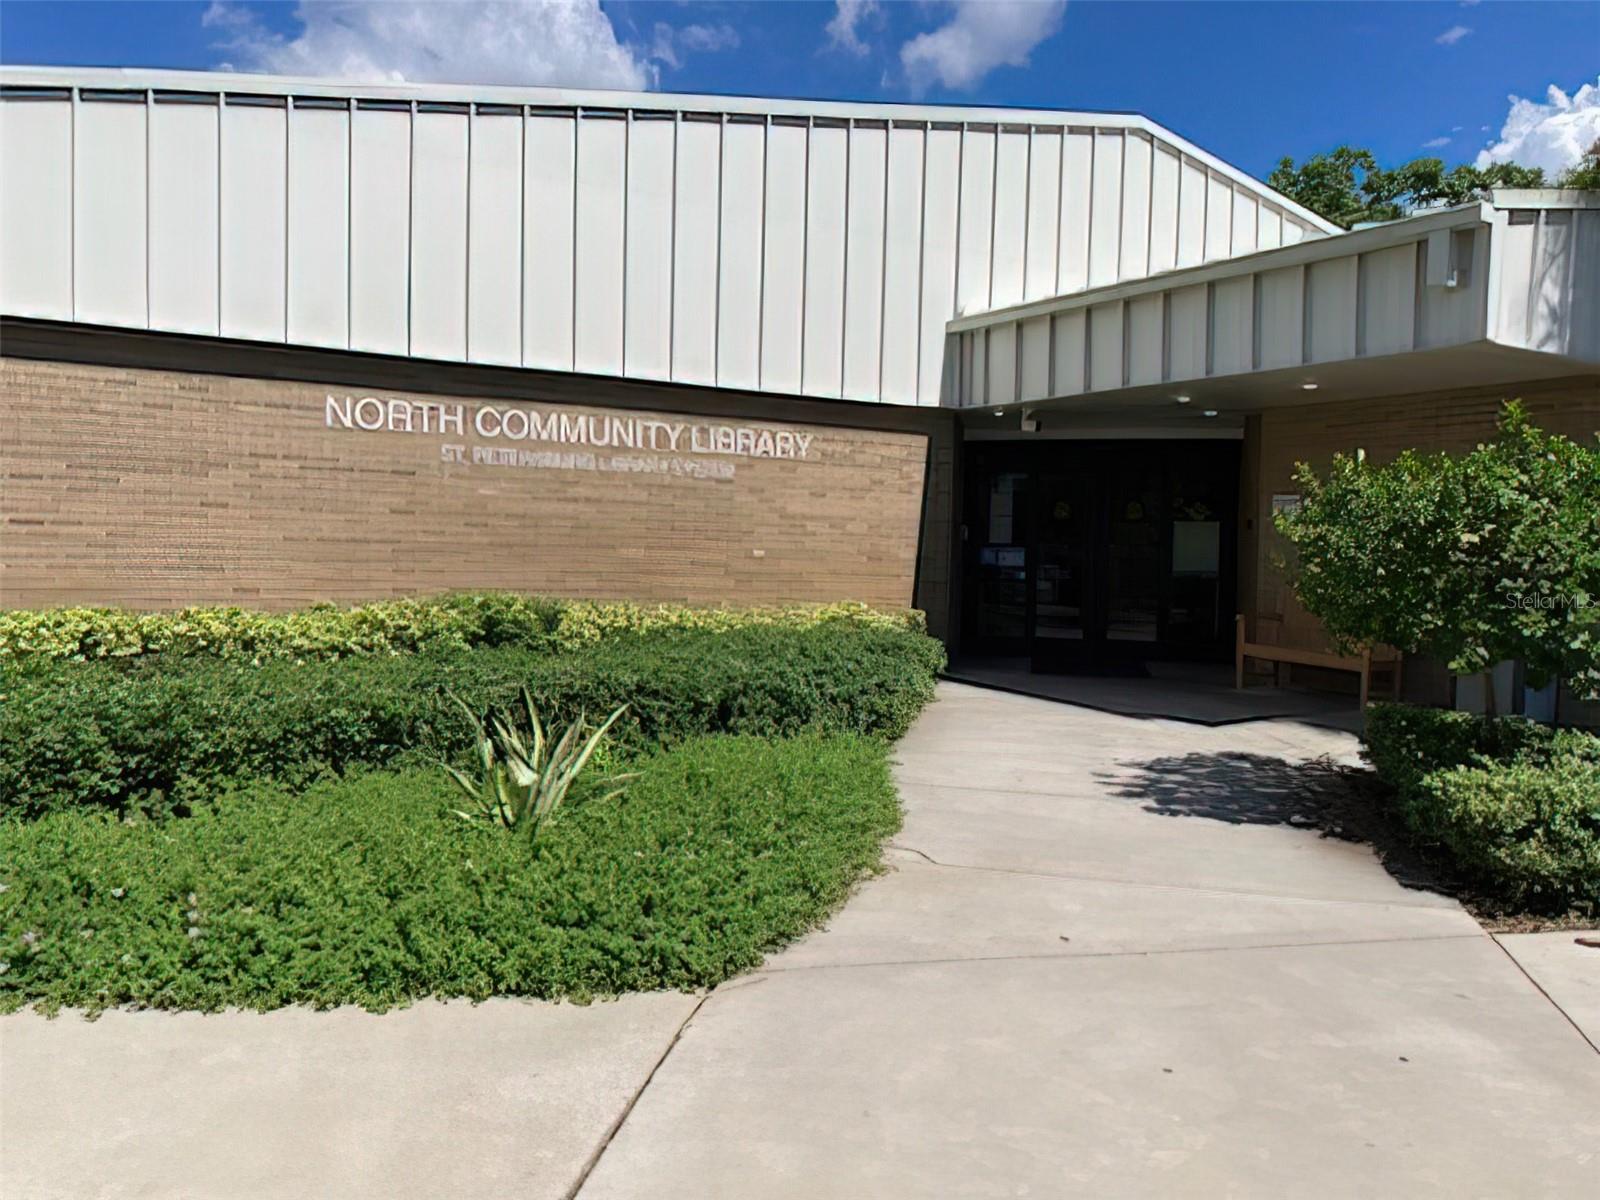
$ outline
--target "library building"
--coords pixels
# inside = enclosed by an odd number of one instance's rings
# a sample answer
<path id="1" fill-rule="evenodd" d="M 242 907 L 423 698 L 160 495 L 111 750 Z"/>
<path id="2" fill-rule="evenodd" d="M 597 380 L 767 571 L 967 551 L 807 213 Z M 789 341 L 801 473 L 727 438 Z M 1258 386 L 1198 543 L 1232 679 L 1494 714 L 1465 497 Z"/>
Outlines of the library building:
<path id="1" fill-rule="evenodd" d="M 1380 461 L 1407 448 L 1462 450 L 1490 436 L 1503 401 L 1519 396 L 1542 428 L 1587 439 L 1600 429 L 1600 195 L 1525 189 L 1346 233 L 1142 115 L 443 85 L 374 85 L 220 73 L 0 67 L 0 606 L 232 604 L 268 608 L 491 588 L 587 597 L 734 605 L 849 600 L 922 609 L 957 661 L 1005 662 L 1020 674 L 1114 676 L 1168 664 L 1233 665 L 1241 643 L 1274 646 L 1313 685 L 1330 644 L 1284 579 L 1272 513 L 1295 502 L 1293 466 L 1358 449 Z M 1440 702 L 1448 674 L 1410 659 L 1393 681 L 1410 699 Z"/>

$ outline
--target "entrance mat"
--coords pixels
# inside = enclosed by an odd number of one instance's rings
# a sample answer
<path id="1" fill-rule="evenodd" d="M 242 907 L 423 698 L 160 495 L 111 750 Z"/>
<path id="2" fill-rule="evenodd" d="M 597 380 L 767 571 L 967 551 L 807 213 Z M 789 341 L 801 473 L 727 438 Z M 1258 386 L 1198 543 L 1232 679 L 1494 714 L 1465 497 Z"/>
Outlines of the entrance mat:
<path id="1" fill-rule="evenodd" d="M 1235 690 L 1229 666 L 1157 663 L 1139 676 L 1093 676 L 1081 674 L 1038 674 L 1031 672 L 1026 657 L 1001 660 L 956 660 L 941 676 L 947 680 L 1138 718 L 1174 720 L 1216 727 L 1245 721 L 1286 719 L 1359 733 L 1362 717 L 1351 697 L 1292 691 L 1266 686 Z"/>

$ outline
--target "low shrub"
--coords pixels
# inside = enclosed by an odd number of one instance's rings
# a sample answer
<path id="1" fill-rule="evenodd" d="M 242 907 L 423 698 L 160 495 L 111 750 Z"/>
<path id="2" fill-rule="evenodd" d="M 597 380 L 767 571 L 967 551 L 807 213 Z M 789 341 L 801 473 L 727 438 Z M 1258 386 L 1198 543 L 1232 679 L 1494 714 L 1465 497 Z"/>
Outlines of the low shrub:
<path id="1" fill-rule="evenodd" d="M 335 658 L 351 655 L 408 653 L 428 649 L 461 649 L 477 645 L 519 644 L 548 649 L 559 614 L 555 601 L 503 593 L 472 593 L 428 599 L 398 599 L 345 608 L 324 604 L 285 613 L 270 613 L 235 607 L 193 607 L 171 612 L 144 612 L 112 608 L 72 608 L 0 612 L 0 661 L 38 657 L 89 660 L 171 654 L 194 654 L 248 660 L 267 658 Z"/>
<path id="2" fill-rule="evenodd" d="M 624 797 L 567 806 L 534 843 L 452 815 L 453 794 L 438 770 L 370 774 L 321 784 L 300 795 L 262 784 L 218 796 L 187 821 L 120 823 L 103 813 L 59 812 L 35 822 L 0 824 L 0 1010 L 131 1005 L 178 1009 L 359 1004 L 375 1011 L 420 997 L 589 997 L 637 990 L 708 987 L 759 962 L 764 952 L 801 934 L 825 916 L 878 861 L 881 843 L 900 822 L 884 746 L 873 738 L 808 734 L 786 741 L 716 735 L 644 757 Z"/>
<path id="3" fill-rule="evenodd" d="M 472 730 L 444 694 L 450 690 L 475 707 L 510 704 L 525 684 L 550 721 L 561 723 L 630 706 L 614 732 L 622 747 L 635 749 L 717 731 L 779 737 L 808 729 L 898 737 L 930 698 L 943 647 L 925 635 L 846 622 L 803 627 L 765 626 L 718 632 L 691 630 L 607 639 L 581 651 L 552 655 L 518 646 L 335 660 L 267 659 L 259 664 L 201 656 L 149 656 L 120 661 L 37 660 L 0 669 L 0 813 L 30 817 L 62 807 L 95 806 L 152 814 L 183 810 L 225 778 L 262 778 L 302 787 L 317 778 L 390 763 L 406 755 L 455 756 L 469 748 Z"/>
<path id="4" fill-rule="evenodd" d="M 1555 912 L 1578 910 L 1600 913 L 1600 764 L 1566 755 L 1541 766 L 1525 762 L 1448 768 L 1426 776 L 1407 807 L 1414 825 L 1440 842 L 1468 879 L 1501 900 L 1524 909 Z"/>
<path id="5" fill-rule="evenodd" d="M 1580 730 L 1557 729 L 1518 717 L 1487 718 L 1465 713 L 1395 704 L 1375 704 L 1368 709 L 1364 752 L 1381 778 L 1392 786 L 1401 820 L 1416 837 L 1443 850 L 1466 882 L 1497 903 L 1541 911 L 1600 910 L 1600 737 Z"/>
<path id="6" fill-rule="evenodd" d="M 322 604 L 293 612 L 271 613 L 234 607 L 194 607 L 171 612 L 143 612 L 109 607 L 0 611 L 0 662 L 39 658 L 90 660 L 174 654 L 201 655 L 250 661 L 271 658 L 320 659 L 513 645 L 545 651 L 580 648 L 614 637 L 668 630 L 700 629 L 722 631 L 769 626 L 800 628 L 843 622 L 878 628 L 924 631 L 924 616 L 916 610 L 878 610 L 856 603 L 733 609 L 570 600 L 501 592 L 479 592 L 377 602 L 351 607 Z"/>
<path id="7" fill-rule="evenodd" d="M 1363 751 L 1380 776 L 1402 793 L 1410 793 L 1426 775 L 1436 771 L 1478 762 L 1547 762 L 1553 755 L 1592 754 L 1600 762 L 1600 738 L 1575 730 L 1561 730 L 1518 716 L 1490 718 L 1464 712 L 1394 703 L 1374 703 L 1367 709 Z"/>

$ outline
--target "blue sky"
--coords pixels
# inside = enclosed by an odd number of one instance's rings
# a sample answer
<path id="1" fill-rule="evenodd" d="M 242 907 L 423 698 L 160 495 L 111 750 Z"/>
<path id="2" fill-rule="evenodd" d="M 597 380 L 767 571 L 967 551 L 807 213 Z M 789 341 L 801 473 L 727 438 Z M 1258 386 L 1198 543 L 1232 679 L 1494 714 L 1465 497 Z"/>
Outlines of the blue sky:
<path id="1" fill-rule="evenodd" d="M 660 0 L 479 2 L 279 3 L 6 0 L 0 20 L 0 60 L 14 63 L 253 69 L 377 78 L 613 86 L 870 100 L 914 100 L 1140 111 L 1250 172 L 1264 176 L 1281 155 L 1305 156 L 1345 142 L 1369 146 L 1387 163 L 1433 152 L 1455 163 L 1498 143 L 1498 156 L 1555 165 L 1600 133 L 1600 1 L 1319 3 L 897 2 L 680 3 Z"/>

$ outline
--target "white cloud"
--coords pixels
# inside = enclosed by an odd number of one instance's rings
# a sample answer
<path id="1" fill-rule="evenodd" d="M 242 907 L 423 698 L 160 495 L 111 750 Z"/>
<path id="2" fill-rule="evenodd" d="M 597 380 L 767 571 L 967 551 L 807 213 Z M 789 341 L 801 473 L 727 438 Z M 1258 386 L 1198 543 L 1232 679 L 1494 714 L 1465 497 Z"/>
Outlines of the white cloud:
<path id="1" fill-rule="evenodd" d="M 729 25 L 709 26 L 694 24 L 679 29 L 679 40 L 686 50 L 700 52 L 713 52 L 736 48 L 741 44 L 738 33 Z"/>
<path id="2" fill-rule="evenodd" d="M 1472 28 L 1457 24 L 1437 36 L 1434 40 L 1438 44 L 1453 46 L 1473 32 Z"/>
<path id="3" fill-rule="evenodd" d="M 727 24 L 712 26 L 693 24 L 679 28 L 658 21 L 654 28 L 650 57 L 660 60 L 672 68 L 681 68 L 684 54 L 695 52 L 715 52 L 738 47 L 741 42 L 737 31 Z"/>
<path id="4" fill-rule="evenodd" d="M 825 26 L 831 47 L 859 56 L 865 56 L 869 49 L 858 33 L 858 27 L 864 19 L 881 15 L 879 0 L 837 0 L 835 15 Z"/>
<path id="5" fill-rule="evenodd" d="M 656 83 L 656 72 L 645 54 L 621 42 L 598 0 L 464 0 L 455 4 L 415 0 L 302 0 L 294 13 L 304 28 L 292 39 L 267 29 L 251 10 L 225 0 L 215 0 L 202 19 L 205 26 L 226 35 L 218 45 L 232 60 L 229 66 L 252 71 L 370 81 L 407 81 L 523 85 L 547 84 L 640 90 Z"/>
<path id="6" fill-rule="evenodd" d="M 1444 147 L 1450 143 L 1452 139 L 1447 136 L 1440 136 L 1428 140 L 1422 143 L 1423 148 L 1435 149 Z"/>
<path id="7" fill-rule="evenodd" d="M 922 92 L 936 82 L 948 88 L 971 88 L 998 66 L 1026 66 L 1031 50 L 1060 28 L 1066 0 L 958 0 L 950 20 L 938 29 L 918 35 L 901 46 L 900 59 L 913 92 Z"/>
<path id="8" fill-rule="evenodd" d="M 1550 177 L 1574 164 L 1600 136 L 1600 76 L 1595 83 L 1586 83 L 1570 96 L 1553 84 L 1548 87 L 1544 104 L 1511 95 L 1509 111 L 1497 141 L 1477 155 L 1477 166 L 1484 167 L 1495 162 L 1511 162 L 1530 167 L 1542 167 Z"/>

